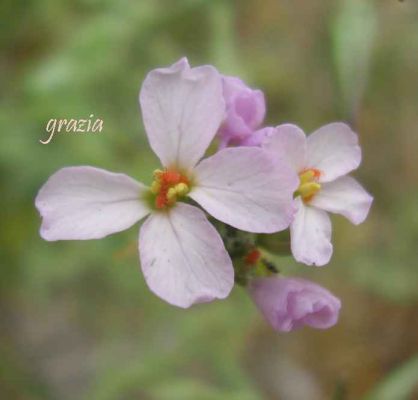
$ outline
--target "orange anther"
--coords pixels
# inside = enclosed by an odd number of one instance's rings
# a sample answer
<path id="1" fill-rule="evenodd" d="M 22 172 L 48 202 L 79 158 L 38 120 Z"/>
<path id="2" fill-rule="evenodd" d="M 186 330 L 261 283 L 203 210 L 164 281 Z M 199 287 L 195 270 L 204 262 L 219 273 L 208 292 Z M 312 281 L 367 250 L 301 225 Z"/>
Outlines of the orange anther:
<path id="1" fill-rule="evenodd" d="M 162 182 L 168 185 L 174 185 L 180 182 L 181 176 L 178 172 L 174 171 L 166 170 L 162 175 Z"/>
<path id="2" fill-rule="evenodd" d="M 311 169 L 314 175 L 315 179 L 319 179 L 321 174 L 321 171 L 317 169 L 313 168 Z"/>
<path id="3" fill-rule="evenodd" d="M 160 209 L 164 208 L 167 204 L 167 201 L 166 192 L 161 192 L 156 196 L 155 200 L 155 204 L 156 208 Z"/>

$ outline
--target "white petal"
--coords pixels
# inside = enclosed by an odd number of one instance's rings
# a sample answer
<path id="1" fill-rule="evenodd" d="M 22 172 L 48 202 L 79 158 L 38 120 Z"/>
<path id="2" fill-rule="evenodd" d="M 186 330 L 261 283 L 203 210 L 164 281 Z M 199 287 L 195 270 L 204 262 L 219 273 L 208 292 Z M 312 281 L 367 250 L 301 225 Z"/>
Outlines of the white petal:
<path id="1" fill-rule="evenodd" d="M 223 97 L 221 76 L 213 66 L 203 66 L 191 69 L 186 59 L 184 58 L 175 64 L 168 68 L 157 69 L 150 72 L 143 83 L 140 94 L 140 101 L 143 119 L 150 145 L 165 167 L 175 167 L 187 170 L 194 166 L 203 155 L 216 133 L 225 116 L 225 105 Z"/>
<path id="2" fill-rule="evenodd" d="M 139 249 L 142 269 L 149 288 L 157 295 L 171 304 L 181 307 L 186 308 L 195 303 L 207 302 L 217 298 L 225 298 L 231 291 L 234 281 L 234 273 L 231 260 L 217 231 L 209 222 L 203 212 L 197 208 L 183 203 L 179 203 L 167 212 L 158 212 L 151 215 L 144 223 L 140 231 Z"/>
<path id="3" fill-rule="evenodd" d="M 263 148 L 272 152 L 278 157 L 284 160 L 298 173 L 304 169 L 306 165 L 306 152 L 307 150 L 306 137 L 303 131 L 298 126 L 290 124 L 283 124 L 276 127 L 273 133 L 266 138 L 263 144 Z"/>
<path id="4" fill-rule="evenodd" d="M 127 229 L 150 212 L 140 198 L 145 186 L 126 175 L 111 172 L 101 169 L 87 166 L 63 168 L 52 175 L 40 190 L 36 198 L 35 204 L 43 219 L 40 233 L 43 238 L 50 241 L 59 240 L 76 240 L 97 239 Z"/>
<path id="5" fill-rule="evenodd" d="M 327 183 L 323 183 L 321 186 L 321 190 L 314 196 L 310 202 L 311 205 L 327 211 L 340 214 L 344 216 L 354 224 L 359 224 L 364 221 L 368 214 L 373 200 L 372 196 L 353 178 L 348 176 L 344 176 L 334 181 Z"/>
<path id="6" fill-rule="evenodd" d="M 295 210 L 293 202 L 293 194 L 298 184 L 298 178 L 295 172 L 282 162 L 275 160 L 268 152 L 256 147 L 237 147 L 223 149 L 214 155 L 202 161 L 195 169 L 196 187 L 190 192 L 190 197 L 200 204 L 207 212 L 217 219 L 239 229 L 252 232 L 269 233 L 276 232 L 287 228 L 292 220 Z"/>
<path id="7" fill-rule="evenodd" d="M 357 134 L 352 131 L 349 126 L 343 123 L 331 123 L 320 128 L 307 137 L 307 167 L 311 168 L 315 168 L 321 171 L 320 182 L 328 182 L 346 174 L 358 167 L 361 161 L 361 150 L 358 144 L 358 139 Z"/>
<path id="8" fill-rule="evenodd" d="M 331 257 L 333 248 L 331 242 L 331 223 L 328 214 L 324 211 L 310 206 L 306 206 L 299 197 L 296 200 L 298 206 L 298 210 L 293 222 L 290 226 L 291 242 L 291 247 L 294 258 L 298 261 L 305 264 L 310 265 L 322 266 L 328 263 Z"/>

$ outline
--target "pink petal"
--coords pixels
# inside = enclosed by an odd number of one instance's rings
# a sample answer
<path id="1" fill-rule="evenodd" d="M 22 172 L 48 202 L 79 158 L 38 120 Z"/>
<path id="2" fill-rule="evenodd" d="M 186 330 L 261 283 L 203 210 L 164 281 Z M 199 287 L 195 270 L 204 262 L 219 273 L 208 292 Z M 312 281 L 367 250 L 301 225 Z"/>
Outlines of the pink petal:
<path id="1" fill-rule="evenodd" d="M 341 304 L 340 300 L 326 289 L 312 282 L 303 279 L 295 278 L 284 278 L 277 276 L 266 278 L 256 278 L 250 281 L 248 287 L 251 296 L 258 308 L 274 329 L 284 332 L 288 332 L 306 325 L 319 329 L 325 329 L 329 328 L 337 323 Z"/>
<path id="2" fill-rule="evenodd" d="M 144 185 L 124 174 L 114 173 L 102 169 L 86 166 L 80 167 L 70 167 L 61 169 L 51 176 L 40 190 L 35 200 L 35 204 L 43 219 L 40 233 L 43 238 L 50 241 L 59 240 L 76 240 L 97 239 L 127 229 L 150 212 L 140 198 L 145 189 Z"/>
<path id="3" fill-rule="evenodd" d="M 295 173 L 283 163 L 274 161 L 273 157 L 261 149 L 253 147 L 240 147 L 236 148 L 227 148 L 204 160 L 195 169 L 196 186 L 189 195 L 215 218 L 239 229 L 252 232 L 269 233 L 279 231 L 288 228 L 294 213 L 293 194 L 298 184 L 298 179 Z"/>
<path id="4" fill-rule="evenodd" d="M 270 151 L 276 155 L 277 157 L 282 159 L 298 173 L 306 167 L 306 160 L 307 142 L 305 134 L 298 126 L 291 124 L 283 124 L 276 127 L 274 132 L 269 135 L 265 140 L 262 147 Z"/>
<path id="5" fill-rule="evenodd" d="M 321 184 L 321 190 L 314 196 L 310 202 L 311 205 L 327 211 L 340 214 L 344 216 L 354 224 L 359 224 L 365 220 L 372 204 L 373 198 L 353 177 L 345 176 L 328 183 Z"/>
<path id="6" fill-rule="evenodd" d="M 239 146 L 262 146 L 265 141 L 272 135 L 276 132 L 276 128 L 272 127 L 265 127 L 251 133 L 248 137 L 239 142 Z"/>
<path id="7" fill-rule="evenodd" d="M 331 223 L 328 214 L 324 211 L 304 204 L 302 200 L 298 197 L 295 201 L 298 207 L 294 220 L 290 226 L 291 242 L 291 247 L 294 258 L 299 262 L 309 265 L 322 266 L 328 263 L 331 257 L 333 249 L 331 242 Z"/>
<path id="8" fill-rule="evenodd" d="M 140 94 L 140 102 L 144 124 L 151 147 L 160 159 L 164 167 L 177 167 L 183 169 L 188 169 L 194 166 L 203 155 L 216 133 L 225 115 L 225 106 L 223 98 L 221 77 L 215 68 L 211 66 L 203 66 L 191 69 L 185 57 L 168 68 L 157 69 L 150 72 L 143 83 Z"/>
<path id="9" fill-rule="evenodd" d="M 319 182 L 328 182 L 346 174 L 355 169 L 360 165 L 361 159 L 361 150 L 358 144 L 358 139 L 357 134 L 352 131 L 349 126 L 343 123 L 331 123 L 320 128 L 307 137 L 307 153 L 308 163 L 307 167 L 312 168 L 316 168 L 322 172 Z"/>
<path id="10" fill-rule="evenodd" d="M 217 298 L 221 299 L 227 297 L 233 287 L 234 279 L 234 272 L 231 260 L 217 231 L 209 222 L 203 212 L 197 208 L 183 203 L 179 203 L 167 212 L 157 212 L 151 215 L 144 223 L 140 231 L 139 249 L 142 268 L 148 286 L 154 293 L 169 303 L 181 307 L 186 308 L 195 303 L 208 302 Z"/>

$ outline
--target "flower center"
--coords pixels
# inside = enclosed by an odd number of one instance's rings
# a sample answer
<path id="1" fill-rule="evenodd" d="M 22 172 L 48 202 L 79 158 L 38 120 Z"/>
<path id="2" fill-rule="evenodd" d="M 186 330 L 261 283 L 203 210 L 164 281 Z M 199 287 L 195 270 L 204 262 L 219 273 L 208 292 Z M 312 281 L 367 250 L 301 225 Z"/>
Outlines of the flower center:
<path id="1" fill-rule="evenodd" d="M 155 196 L 155 207 L 158 209 L 163 209 L 173 205 L 179 197 L 184 197 L 190 190 L 190 183 L 187 177 L 184 176 L 175 170 L 169 169 L 163 170 L 155 170 L 153 174 L 154 176 L 154 180 L 151 185 L 151 191 Z"/>
<path id="2" fill-rule="evenodd" d="M 300 195 L 302 199 L 305 203 L 310 201 L 316 193 L 320 190 L 321 186 L 318 182 L 321 172 L 318 170 L 313 168 L 302 171 L 299 175 L 300 180 L 300 184 L 297 190 L 296 195 Z"/>

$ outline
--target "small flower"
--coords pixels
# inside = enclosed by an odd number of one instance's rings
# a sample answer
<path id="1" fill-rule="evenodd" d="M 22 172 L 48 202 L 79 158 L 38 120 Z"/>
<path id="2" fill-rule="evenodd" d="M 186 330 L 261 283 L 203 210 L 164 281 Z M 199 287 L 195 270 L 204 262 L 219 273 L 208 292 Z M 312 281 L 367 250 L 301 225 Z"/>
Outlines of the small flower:
<path id="1" fill-rule="evenodd" d="M 257 307 L 274 329 L 279 331 L 288 332 L 306 325 L 320 329 L 326 329 L 331 327 L 337 323 L 341 304 L 340 300 L 324 288 L 309 281 L 297 278 L 282 278 L 278 276 L 263 278 L 256 278 L 251 280 L 248 286 L 249 292 Z"/>
<path id="2" fill-rule="evenodd" d="M 223 93 L 226 105 L 226 117 L 218 133 L 220 141 L 219 147 L 223 148 L 229 145 L 241 145 L 242 141 L 250 137 L 254 131 L 258 129 L 264 120 L 266 109 L 264 95 L 260 90 L 254 90 L 250 88 L 241 80 L 235 77 L 223 76 Z"/>
<path id="3" fill-rule="evenodd" d="M 354 224 L 359 224 L 364 221 L 367 216 L 372 203 L 373 199 L 355 179 L 346 174 L 358 168 L 361 161 L 361 150 L 358 144 L 358 136 L 344 123 L 331 123 L 320 128 L 307 138 L 304 133 L 299 127 L 289 124 L 280 125 L 276 128 L 276 132 L 266 138 L 263 147 L 276 154 L 277 158 L 285 161 L 299 175 L 300 181 L 295 200 L 298 210 L 290 227 L 292 253 L 296 260 L 305 264 L 321 266 L 327 264 L 331 257 L 333 249 L 331 242 L 331 223 L 327 212 L 341 214 Z"/>
<path id="4" fill-rule="evenodd" d="M 140 94 L 140 103 L 144 122 L 150 145 L 161 161 L 163 168 L 154 172 L 153 182 L 150 188 L 125 175 L 87 166 L 64 168 L 53 174 L 40 190 L 35 203 L 43 219 L 40 234 L 46 240 L 97 239 L 128 228 L 148 215 L 140 230 L 139 247 L 141 265 L 147 284 L 154 293 L 173 305 L 188 307 L 194 303 L 211 301 L 216 298 L 226 298 L 234 284 L 234 273 L 231 260 L 217 231 L 209 222 L 201 209 L 180 201 L 189 196 L 214 217 L 241 230 L 268 233 L 286 229 L 293 215 L 292 193 L 297 187 L 297 175 L 285 165 L 277 162 L 264 150 L 256 148 L 229 148 L 199 162 L 216 133 L 224 117 L 225 106 L 222 94 L 222 81 L 218 72 L 212 66 L 203 66 L 192 69 L 184 58 L 170 67 L 151 71 L 144 81 Z"/>

